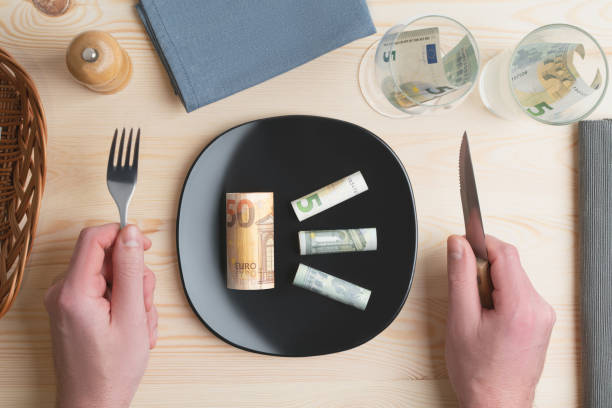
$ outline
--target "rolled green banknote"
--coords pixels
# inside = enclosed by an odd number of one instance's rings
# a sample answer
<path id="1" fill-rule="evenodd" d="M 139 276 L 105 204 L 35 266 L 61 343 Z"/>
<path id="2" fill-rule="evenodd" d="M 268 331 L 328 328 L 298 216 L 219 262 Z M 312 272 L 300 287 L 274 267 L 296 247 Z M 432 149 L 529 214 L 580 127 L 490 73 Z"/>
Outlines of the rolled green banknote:
<path id="1" fill-rule="evenodd" d="M 384 62 L 391 64 L 390 74 L 382 81 L 382 91 L 390 102 L 395 106 L 401 109 L 405 109 L 413 106 L 417 103 L 425 102 L 454 90 L 447 81 L 440 53 L 439 40 L 439 29 L 435 27 L 401 32 L 393 41 L 392 48 Z"/>
<path id="2" fill-rule="evenodd" d="M 300 264 L 293 282 L 294 285 L 316 293 L 340 302 L 354 307 L 363 311 L 367 305 L 371 294 L 370 290 L 366 289 L 303 264 Z"/>
<path id="3" fill-rule="evenodd" d="M 590 95 L 601 86 L 602 78 L 598 69 L 590 86 L 579 75 L 574 65 L 575 54 L 584 59 L 585 52 L 583 44 L 561 43 L 535 43 L 522 46 L 515 53 L 511 67 L 511 80 L 512 90 L 525 111 L 531 115 L 546 120 L 553 121 L 565 110 Z"/>
<path id="4" fill-rule="evenodd" d="M 300 248 L 300 254 L 304 255 L 345 252 L 372 251 L 377 249 L 377 233 L 376 228 L 364 228 L 362 229 L 343 229 L 329 230 L 299 231 L 298 236 Z"/>
<path id="5" fill-rule="evenodd" d="M 302 221 L 325 210 L 368 190 L 368 187 L 360 171 L 343 178 L 316 191 L 291 202 L 294 211 L 298 219 Z"/>
<path id="6" fill-rule="evenodd" d="M 389 71 L 395 73 L 383 79 L 381 86 L 383 93 L 392 104 L 401 109 L 406 109 L 414 106 L 418 103 L 423 103 L 455 91 L 475 77 L 478 71 L 478 62 L 475 50 L 468 37 L 464 36 L 460 42 L 442 57 L 439 42 L 439 31 L 437 27 L 416 30 L 406 31 L 399 34 L 393 44 L 393 50 L 385 55 L 384 61 L 394 65 Z"/>
<path id="7" fill-rule="evenodd" d="M 465 35 L 459 43 L 443 56 L 443 61 L 444 69 L 446 77 L 452 86 L 456 87 L 460 87 L 466 84 L 476 78 L 479 69 L 476 51 L 467 35 Z"/>

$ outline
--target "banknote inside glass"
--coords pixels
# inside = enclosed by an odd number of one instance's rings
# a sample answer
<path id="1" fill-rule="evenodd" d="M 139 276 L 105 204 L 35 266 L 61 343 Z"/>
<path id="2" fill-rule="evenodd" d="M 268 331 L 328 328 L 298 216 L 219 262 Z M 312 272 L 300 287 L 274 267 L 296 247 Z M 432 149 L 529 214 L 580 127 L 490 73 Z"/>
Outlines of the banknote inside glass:
<path id="1" fill-rule="evenodd" d="M 520 46 L 515 52 L 511 64 L 511 70 L 510 74 L 512 90 L 522 108 L 529 114 L 544 120 L 551 121 L 557 120 L 562 113 L 600 88 L 602 84 L 602 76 L 598 69 L 590 85 L 580 76 L 575 65 L 575 57 L 579 56 L 582 60 L 586 54 L 583 44 L 561 43 L 533 43 Z"/>
<path id="2" fill-rule="evenodd" d="M 389 65 L 389 69 L 382 72 L 389 72 L 381 81 L 382 91 L 385 96 L 396 108 L 403 110 L 413 107 L 418 104 L 425 103 L 457 91 L 464 85 L 471 82 L 476 78 L 478 71 L 478 61 L 476 51 L 467 36 L 463 37 L 452 49 L 442 56 L 440 45 L 438 26 L 422 29 L 401 32 L 390 44 L 382 44 L 390 50 L 382 54 L 383 62 Z"/>

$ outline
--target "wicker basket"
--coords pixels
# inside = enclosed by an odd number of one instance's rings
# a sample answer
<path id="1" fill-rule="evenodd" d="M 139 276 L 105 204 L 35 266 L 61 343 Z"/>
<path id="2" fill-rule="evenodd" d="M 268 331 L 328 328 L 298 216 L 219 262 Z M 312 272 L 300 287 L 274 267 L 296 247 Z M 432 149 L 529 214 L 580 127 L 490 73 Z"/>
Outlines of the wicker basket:
<path id="1" fill-rule="evenodd" d="M 8 53 L 0 48 L 0 125 L 2 129 L 0 141 L 0 318 L 8 311 L 20 289 L 26 264 L 31 250 L 36 228 L 44 185 L 46 170 L 46 123 L 39 95 L 32 80 L 24 70 Z"/>

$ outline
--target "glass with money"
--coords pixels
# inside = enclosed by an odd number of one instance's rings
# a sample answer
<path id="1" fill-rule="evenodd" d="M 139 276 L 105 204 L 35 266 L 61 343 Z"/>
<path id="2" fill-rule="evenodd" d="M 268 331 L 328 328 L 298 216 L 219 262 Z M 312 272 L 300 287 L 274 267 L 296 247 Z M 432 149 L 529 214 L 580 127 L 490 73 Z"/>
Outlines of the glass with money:
<path id="1" fill-rule="evenodd" d="M 380 41 L 374 44 L 365 54 L 360 65 L 359 76 L 360 88 L 365 99 L 375 111 L 389 117 L 402 118 L 449 109 L 458 105 L 473 89 L 478 75 L 480 63 L 478 47 L 474 38 L 467 28 L 457 21 L 446 16 L 431 15 L 413 18 L 406 23 L 397 25 L 389 29 Z"/>
<path id="2" fill-rule="evenodd" d="M 533 31 L 523 38 L 514 49 L 507 49 L 496 56 L 487 63 L 480 78 L 480 95 L 485 106 L 496 115 L 509 120 L 519 120 L 527 116 L 543 123 L 555 125 L 564 125 L 584 119 L 596 109 L 606 93 L 608 82 L 608 65 L 604 51 L 592 36 L 580 28 L 565 24 L 554 24 L 541 27 Z"/>

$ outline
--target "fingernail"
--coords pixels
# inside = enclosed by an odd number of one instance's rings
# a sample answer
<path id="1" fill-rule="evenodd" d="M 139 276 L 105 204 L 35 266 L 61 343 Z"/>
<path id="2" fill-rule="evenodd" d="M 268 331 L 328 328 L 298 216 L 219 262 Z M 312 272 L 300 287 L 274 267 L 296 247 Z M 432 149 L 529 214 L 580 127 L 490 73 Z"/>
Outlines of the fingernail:
<path id="1" fill-rule="evenodd" d="M 448 241 L 448 254 L 449 258 L 456 260 L 460 260 L 463 257 L 464 249 L 463 245 L 457 237 L 451 237 Z"/>
<path id="2" fill-rule="evenodd" d="M 140 234 L 137 228 L 132 225 L 128 225 L 130 226 L 125 227 L 124 231 L 122 231 L 122 238 L 124 246 L 134 248 L 140 247 L 141 243 L 140 238 Z"/>

